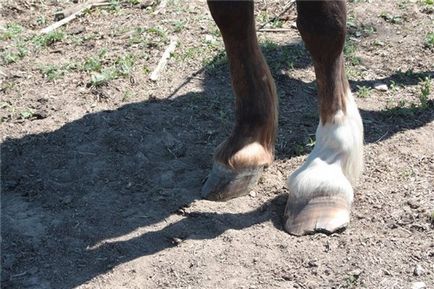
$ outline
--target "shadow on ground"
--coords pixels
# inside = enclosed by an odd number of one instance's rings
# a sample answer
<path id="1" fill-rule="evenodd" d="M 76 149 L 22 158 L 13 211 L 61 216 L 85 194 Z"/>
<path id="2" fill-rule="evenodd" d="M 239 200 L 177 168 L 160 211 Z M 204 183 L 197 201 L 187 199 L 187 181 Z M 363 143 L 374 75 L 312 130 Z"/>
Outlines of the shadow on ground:
<path id="1" fill-rule="evenodd" d="M 230 131 L 233 111 L 233 101 L 224 57 L 219 56 L 204 69 L 203 92 L 186 94 L 169 100 L 165 96 L 161 99 L 125 105 L 116 110 L 93 113 L 67 124 L 54 132 L 26 136 L 19 139 L 7 139 L 2 145 L 2 265 L 2 287 L 7 288 L 74 288 L 120 264 L 139 257 L 152 254 L 173 246 L 173 238 L 211 239 L 230 229 L 239 230 L 271 219 L 279 227 L 284 202 L 281 195 L 266 206 L 244 214 L 230 214 L 206 213 L 184 214 L 182 208 L 188 207 L 191 202 L 200 197 L 199 190 L 211 164 L 212 151 Z M 280 67 L 286 64 L 289 56 L 295 69 L 311 66 L 310 61 L 301 44 L 297 43 L 282 47 L 264 47 L 264 52 L 273 71 L 280 94 L 279 138 L 277 145 L 277 158 L 288 158 L 299 153 L 293 147 L 313 134 L 317 123 L 315 92 L 313 83 L 304 83 L 280 73 Z M 372 142 L 385 139 L 400 131 L 420 127 L 434 119 L 432 104 L 424 108 L 400 108 L 403 115 L 412 115 L 411 119 L 385 111 L 362 111 L 366 124 L 366 142 Z M 104 244 L 94 249 L 89 249 L 102 240 L 118 237 L 162 221 L 174 213 L 183 214 L 185 218 L 158 231 L 146 232 L 127 240 Z M 393 75 L 381 82 L 394 80 L 399 84 L 406 85 L 415 84 L 420 76 L 408 77 L 401 82 Z M 365 82 L 352 82 L 352 86 L 370 84 Z M 424 74 L 433 76 L 433 71 Z"/>

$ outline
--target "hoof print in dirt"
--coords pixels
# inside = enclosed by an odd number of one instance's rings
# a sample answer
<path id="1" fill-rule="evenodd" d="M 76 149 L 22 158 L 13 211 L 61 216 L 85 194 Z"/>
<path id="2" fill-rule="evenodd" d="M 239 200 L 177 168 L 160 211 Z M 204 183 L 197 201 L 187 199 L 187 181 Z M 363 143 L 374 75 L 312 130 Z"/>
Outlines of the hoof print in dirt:
<path id="1" fill-rule="evenodd" d="M 203 198 L 214 201 L 224 201 L 246 195 L 250 192 L 252 187 L 256 185 L 263 171 L 263 167 L 246 168 L 239 170 L 232 170 L 221 164 L 215 163 L 202 189 L 201 194 Z"/>

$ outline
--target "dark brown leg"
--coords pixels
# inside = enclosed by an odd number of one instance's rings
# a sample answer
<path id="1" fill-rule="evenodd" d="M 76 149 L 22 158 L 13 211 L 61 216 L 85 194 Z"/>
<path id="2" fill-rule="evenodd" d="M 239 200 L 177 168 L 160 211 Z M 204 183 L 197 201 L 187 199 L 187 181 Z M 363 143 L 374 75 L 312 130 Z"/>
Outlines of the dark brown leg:
<path id="1" fill-rule="evenodd" d="M 348 82 L 345 75 L 344 67 L 343 48 L 345 40 L 346 28 L 346 12 L 345 1 L 338 0 L 332 1 L 297 1 L 297 7 L 298 15 L 297 24 L 301 35 L 313 59 L 318 87 L 320 110 L 320 116 L 323 123 L 330 122 L 335 114 L 338 110 L 345 110 L 345 105 L 346 95 L 349 88 Z"/>
<path id="2" fill-rule="evenodd" d="M 204 197 L 214 200 L 225 200 L 247 194 L 252 185 L 256 183 L 263 167 L 272 163 L 274 156 L 274 145 L 277 123 L 277 101 L 274 83 L 268 67 L 258 45 L 255 29 L 255 23 L 253 9 L 253 1 L 208 1 L 208 5 L 214 19 L 222 34 L 229 62 L 234 93 L 236 97 L 236 120 L 234 128 L 229 138 L 220 145 L 215 153 L 214 166 L 202 191 Z"/>
<path id="3" fill-rule="evenodd" d="M 285 229 L 290 233 L 297 235 L 313 233 L 318 231 L 331 233 L 344 228 L 348 225 L 353 195 L 352 185 L 361 173 L 363 161 L 363 128 L 359 112 L 349 89 L 348 81 L 345 77 L 343 51 L 346 29 L 346 14 L 345 1 L 301 1 L 297 2 L 298 17 L 297 24 L 302 37 L 313 59 L 318 88 L 320 111 L 320 121 L 316 134 L 316 141 L 315 148 L 302 166 L 291 175 L 288 181 L 290 193 L 285 213 Z"/>

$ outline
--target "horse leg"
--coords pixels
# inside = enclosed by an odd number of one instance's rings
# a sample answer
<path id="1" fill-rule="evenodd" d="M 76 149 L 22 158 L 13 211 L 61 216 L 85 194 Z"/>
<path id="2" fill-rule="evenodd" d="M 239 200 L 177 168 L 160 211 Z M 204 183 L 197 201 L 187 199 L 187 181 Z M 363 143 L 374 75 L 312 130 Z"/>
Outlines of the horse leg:
<path id="1" fill-rule="evenodd" d="M 212 16 L 221 32 L 229 62 L 233 89 L 236 99 L 236 118 L 235 125 L 231 134 L 223 143 L 219 145 L 215 153 L 213 168 L 209 175 L 207 180 L 202 189 L 202 195 L 206 198 L 213 200 L 225 200 L 247 194 L 252 186 L 256 183 L 262 171 L 263 167 L 271 164 L 274 158 L 274 145 L 277 123 L 277 101 L 274 83 L 268 67 L 258 45 L 256 34 L 253 6 L 253 1 L 207 1 L 209 6 Z"/>
<path id="2" fill-rule="evenodd" d="M 350 218 L 350 210 L 353 198 L 353 191 L 352 187 L 361 173 L 363 164 L 363 127 L 361 118 L 355 102 L 352 96 L 344 70 L 343 46 L 345 41 L 346 25 L 346 9 L 344 1 L 300 1 L 297 4 L 298 15 L 297 24 L 303 40 L 313 59 L 319 96 L 320 121 L 316 133 L 316 143 L 314 148 L 303 165 L 290 176 L 288 181 L 290 193 L 285 211 L 285 229 L 291 234 L 300 235 L 318 232 L 324 232 L 331 233 L 346 227 Z"/>

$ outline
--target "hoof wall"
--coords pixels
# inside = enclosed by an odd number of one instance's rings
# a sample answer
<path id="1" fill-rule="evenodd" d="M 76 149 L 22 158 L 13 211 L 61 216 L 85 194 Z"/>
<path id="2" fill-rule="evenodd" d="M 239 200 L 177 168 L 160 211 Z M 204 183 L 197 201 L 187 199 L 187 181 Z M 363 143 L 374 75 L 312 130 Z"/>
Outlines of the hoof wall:
<path id="1" fill-rule="evenodd" d="M 350 203 L 344 199 L 336 196 L 321 196 L 302 202 L 293 200 L 289 197 L 285 212 L 285 218 L 284 227 L 287 232 L 293 235 L 299 236 L 317 233 L 331 234 L 337 232 L 343 231 L 348 226 L 350 219 Z"/>
<path id="2" fill-rule="evenodd" d="M 253 186 L 256 185 L 263 170 L 263 167 L 258 167 L 235 170 L 230 169 L 223 165 L 222 164 L 214 163 L 213 167 L 209 175 L 207 180 L 202 188 L 201 193 L 203 198 L 214 201 L 223 201 L 242 196 L 247 195 Z"/>

